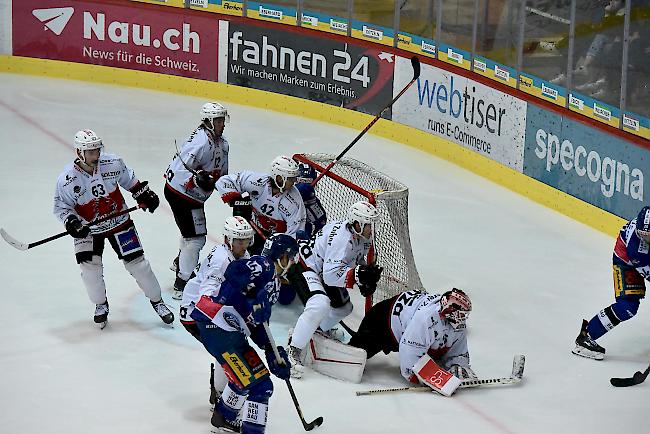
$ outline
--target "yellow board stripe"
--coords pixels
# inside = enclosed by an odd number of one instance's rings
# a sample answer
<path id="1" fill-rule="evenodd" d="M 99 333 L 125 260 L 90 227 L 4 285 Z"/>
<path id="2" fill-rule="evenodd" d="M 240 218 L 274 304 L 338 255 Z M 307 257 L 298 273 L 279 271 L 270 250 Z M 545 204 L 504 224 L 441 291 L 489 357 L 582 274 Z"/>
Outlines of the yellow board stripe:
<path id="1" fill-rule="evenodd" d="M 217 99 L 244 105 L 272 110 L 361 130 L 372 120 L 372 116 L 338 107 L 289 96 L 219 83 L 153 73 L 86 64 L 10 56 L 0 56 L 0 72 L 35 75 L 110 84 L 156 90 L 209 99 Z M 625 221 L 621 218 L 524 175 L 483 156 L 444 139 L 407 126 L 382 119 L 372 128 L 372 134 L 413 147 L 458 165 L 539 203 L 612 236 L 616 235 Z M 341 149 L 347 144 L 342 142 Z"/>

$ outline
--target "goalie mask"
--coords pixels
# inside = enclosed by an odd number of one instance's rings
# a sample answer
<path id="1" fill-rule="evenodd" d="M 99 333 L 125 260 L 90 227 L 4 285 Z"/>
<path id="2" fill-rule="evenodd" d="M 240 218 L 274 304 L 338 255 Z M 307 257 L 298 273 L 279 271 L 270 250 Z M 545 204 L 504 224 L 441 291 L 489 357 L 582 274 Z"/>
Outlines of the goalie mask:
<path id="1" fill-rule="evenodd" d="M 100 137 L 92 130 L 87 129 L 78 131 L 75 135 L 74 144 L 78 158 L 83 162 L 86 163 L 85 152 L 86 151 L 98 149 L 103 149 L 103 143 Z"/>
<path id="2" fill-rule="evenodd" d="M 454 329 L 464 328 L 468 317 L 472 309 L 471 301 L 465 292 L 454 287 L 452 290 L 445 293 L 441 296 L 440 303 L 440 315 L 451 324 Z"/>
<path id="3" fill-rule="evenodd" d="M 646 206 L 641 210 L 636 219 L 636 233 L 639 238 L 645 242 L 650 243 L 650 206 Z"/>
<path id="4" fill-rule="evenodd" d="M 295 239 L 288 235 L 281 233 L 277 233 L 270 236 L 265 242 L 262 255 L 268 258 L 273 263 L 277 265 L 282 270 L 281 277 L 285 275 L 289 268 L 294 264 L 298 262 L 298 245 Z M 286 255 L 286 264 L 283 264 L 283 259 Z"/>

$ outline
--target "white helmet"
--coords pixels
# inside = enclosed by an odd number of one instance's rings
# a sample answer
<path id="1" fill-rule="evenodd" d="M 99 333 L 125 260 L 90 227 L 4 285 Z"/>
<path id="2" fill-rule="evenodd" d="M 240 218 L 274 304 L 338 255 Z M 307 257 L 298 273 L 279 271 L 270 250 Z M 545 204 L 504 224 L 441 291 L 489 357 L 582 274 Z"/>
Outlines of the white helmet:
<path id="1" fill-rule="evenodd" d="M 360 201 L 353 204 L 348 210 L 348 222 L 353 232 L 358 235 L 361 235 L 366 224 L 370 224 L 372 227 L 372 232 L 374 235 L 374 224 L 379 216 L 379 212 L 375 206 L 366 201 Z M 353 225 L 358 222 L 360 227 L 360 232 L 357 232 Z"/>
<path id="2" fill-rule="evenodd" d="M 279 189 L 283 190 L 286 184 L 287 178 L 291 177 L 296 178 L 300 175 L 300 170 L 298 165 L 293 159 L 286 156 L 278 156 L 272 161 L 271 168 L 271 172 L 272 178 Z M 279 185 L 277 181 L 277 176 L 280 176 L 282 179 L 282 185 Z"/>
<path id="3" fill-rule="evenodd" d="M 85 156 L 84 151 L 88 150 L 101 149 L 103 148 L 103 144 L 101 139 L 94 131 L 87 129 L 81 130 L 76 133 L 74 139 L 74 145 L 77 151 L 77 155 L 81 161 L 85 163 Z"/>
<path id="4" fill-rule="evenodd" d="M 205 120 L 207 119 L 211 120 L 217 118 L 224 118 L 224 122 L 228 122 L 230 118 L 227 109 L 221 104 L 217 102 L 208 102 L 203 105 L 201 111 L 201 120 Z"/>
<path id="5" fill-rule="evenodd" d="M 243 217 L 236 216 L 234 217 L 229 217 L 225 220 L 224 227 L 224 235 L 229 243 L 236 239 L 252 239 L 254 235 L 254 231 L 250 225 Z"/>

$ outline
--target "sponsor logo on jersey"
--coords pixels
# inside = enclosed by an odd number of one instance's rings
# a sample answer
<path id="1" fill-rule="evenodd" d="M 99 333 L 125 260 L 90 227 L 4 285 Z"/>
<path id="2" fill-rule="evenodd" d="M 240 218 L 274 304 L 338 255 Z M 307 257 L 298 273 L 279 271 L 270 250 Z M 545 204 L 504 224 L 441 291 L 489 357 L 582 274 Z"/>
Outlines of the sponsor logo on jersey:
<path id="1" fill-rule="evenodd" d="M 121 172 L 119 171 L 113 171 L 109 172 L 106 172 L 101 174 L 101 176 L 106 178 L 107 177 L 114 177 L 119 176 Z"/>
<path id="2" fill-rule="evenodd" d="M 226 323 L 233 328 L 241 332 L 243 329 L 239 322 L 237 316 L 229 312 L 223 312 L 223 317 Z"/>
<path id="3" fill-rule="evenodd" d="M 36 9 L 32 11 L 32 14 L 40 21 L 44 24 L 44 30 L 49 30 L 58 36 L 62 33 L 74 12 L 74 8 L 70 7 L 64 7 L 62 8 Z"/>
<path id="4" fill-rule="evenodd" d="M 76 194 L 79 194 L 81 190 L 81 189 L 82 188 L 77 185 L 76 184 L 73 188 L 73 192 Z"/>

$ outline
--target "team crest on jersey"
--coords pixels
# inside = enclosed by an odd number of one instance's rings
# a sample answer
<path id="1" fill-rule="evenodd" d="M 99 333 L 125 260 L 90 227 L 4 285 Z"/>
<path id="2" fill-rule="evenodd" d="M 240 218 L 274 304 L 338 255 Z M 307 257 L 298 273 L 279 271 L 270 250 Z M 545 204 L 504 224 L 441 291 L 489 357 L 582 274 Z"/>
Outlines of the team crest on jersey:
<path id="1" fill-rule="evenodd" d="M 229 312 L 223 312 L 223 317 L 226 323 L 233 328 L 239 331 L 243 331 L 243 329 L 239 322 L 237 316 Z"/>

